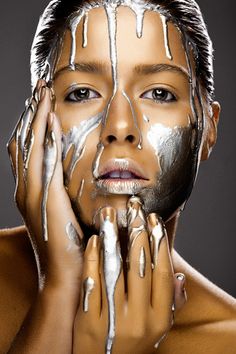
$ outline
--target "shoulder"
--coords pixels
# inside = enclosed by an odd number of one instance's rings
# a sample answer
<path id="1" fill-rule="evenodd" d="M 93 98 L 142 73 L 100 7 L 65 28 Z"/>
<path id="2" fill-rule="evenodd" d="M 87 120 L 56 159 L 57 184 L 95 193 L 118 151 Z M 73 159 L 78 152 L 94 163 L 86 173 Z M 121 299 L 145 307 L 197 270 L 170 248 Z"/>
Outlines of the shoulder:
<path id="1" fill-rule="evenodd" d="M 231 296 L 218 287 L 194 269 L 175 252 L 173 253 L 174 268 L 176 272 L 183 272 L 186 276 L 186 288 L 188 300 L 182 310 L 176 314 L 175 324 L 167 337 L 160 346 L 160 354 L 166 354 L 172 353 L 179 354 L 185 353 L 198 354 L 223 354 L 221 353 L 234 354 L 236 351 L 236 300 Z"/>
<path id="2" fill-rule="evenodd" d="M 1 290 L 0 297 L 0 331 L 1 335 L 0 340 L 0 352 L 2 353 L 3 348 L 6 348 L 15 336 L 27 313 L 30 307 L 32 300 L 36 293 L 37 287 L 37 270 L 33 251 L 25 227 L 16 227 L 18 228 L 0 230 L 0 286 Z"/>

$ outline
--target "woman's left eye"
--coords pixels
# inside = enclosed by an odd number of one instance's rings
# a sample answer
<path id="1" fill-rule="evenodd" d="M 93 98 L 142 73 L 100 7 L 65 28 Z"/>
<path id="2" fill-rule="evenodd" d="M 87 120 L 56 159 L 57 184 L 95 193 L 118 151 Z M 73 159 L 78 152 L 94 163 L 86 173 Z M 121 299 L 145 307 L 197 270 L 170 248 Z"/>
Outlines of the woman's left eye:
<path id="1" fill-rule="evenodd" d="M 71 102 L 78 102 L 78 103 L 90 100 L 91 99 L 97 98 L 101 97 L 99 93 L 95 91 L 88 88 L 76 88 L 66 96 L 65 100 Z"/>
<path id="2" fill-rule="evenodd" d="M 157 102 L 164 103 L 166 103 L 176 101 L 176 98 L 172 93 L 165 89 L 161 88 L 157 88 L 147 91 L 141 95 L 141 98 L 144 98 L 153 100 Z"/>

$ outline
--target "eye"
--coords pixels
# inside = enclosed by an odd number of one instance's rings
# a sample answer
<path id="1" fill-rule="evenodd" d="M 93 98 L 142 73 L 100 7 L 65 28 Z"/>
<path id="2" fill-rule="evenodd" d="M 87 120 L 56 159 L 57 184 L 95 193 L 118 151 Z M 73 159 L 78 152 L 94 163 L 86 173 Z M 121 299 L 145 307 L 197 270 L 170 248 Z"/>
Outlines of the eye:
<path id="1" fill-rule="evenodd" d="M 65 100 L 71 102 L 76 102 L 80 103 L 83 102 L 96 98 L 101 97 L 99 93 L 95 91 L 88 88 L 83 88 L 83 87 L 81 88 L 77 88 L 72 91 L 66 96 Z"/>
<path id="2" fill-rule="evenodd" d="M 164 103 L 166 103 L 176 101 L 176 98 L 172 93 L 165 89 L 161 88 L 157 88 L 147 91 L 141 95 L 141 98 L 144 98 L 153 100 L 157 102 Z"/>

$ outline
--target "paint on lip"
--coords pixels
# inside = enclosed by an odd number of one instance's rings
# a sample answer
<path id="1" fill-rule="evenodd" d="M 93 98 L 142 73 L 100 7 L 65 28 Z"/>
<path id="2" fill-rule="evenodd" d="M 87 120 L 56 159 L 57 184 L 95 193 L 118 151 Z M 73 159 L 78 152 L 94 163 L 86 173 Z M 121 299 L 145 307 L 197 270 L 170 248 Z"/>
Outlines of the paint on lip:
<path id="1" fill-rule="evenodd" d="M 142 180 L 122 180 L 116 179 L 118 180 L 109 179 L 105 179 L 103 180 L 99 180 L 96 182 L 96 186 L 98 190 L 99 191 L 108 194 L 131 195 L 139 193 L 146 183 L 146 181 Z"/>

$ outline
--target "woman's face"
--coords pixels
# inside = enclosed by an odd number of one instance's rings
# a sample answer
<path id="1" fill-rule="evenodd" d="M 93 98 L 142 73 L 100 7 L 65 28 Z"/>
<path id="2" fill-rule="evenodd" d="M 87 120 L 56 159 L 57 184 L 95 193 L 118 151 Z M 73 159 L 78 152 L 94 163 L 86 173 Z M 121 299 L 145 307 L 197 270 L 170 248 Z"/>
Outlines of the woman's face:
<path id="1" fill-rule="evenodd" d="M 119 226 L 126 226 L 127 201 L 130 195 L 139 195 L 143 203 L 145 212 L 157 212 L 165 218 L 184 202 L 186 190 L 193 180 L 193 141 L 196 136 L 193 123 L 195 119 L 191 106 L 189 71 L 180 31 L 172 24 L 168 23 L 166 37 L 163 19 L 157 12 L 147 11 L 144 17 L 143 30 L 141 38 L 136 35 L 136 19 L 132 10 L 121 5 L 117 11 L 117 25 L 116 44 L 110 40 L 106 13 L 103 7 L 90 10 L 88 17 L 87 45 L 83 47 L 83 21 L 78 25 L 76 33 L 75 71 L 69 66 L 71 55 L 71 34 L 69 29 L 66 33 L 60 58 L 57 65 L 53 83 L 56 97 L 56 113 L 61 122 L 63 133 L 63 163 L 66 185 L 73 205 L 81 220 L 88 225 L 97 224 L 96 217 L 100 208 L 109 205 L 117 209 Z M 112 72 L 110 49 L 110 42 L 116 46 L 112 49 L 116 54 L 116 70 Z M 114 76 L 117 82 L 114 86 Z"/>

